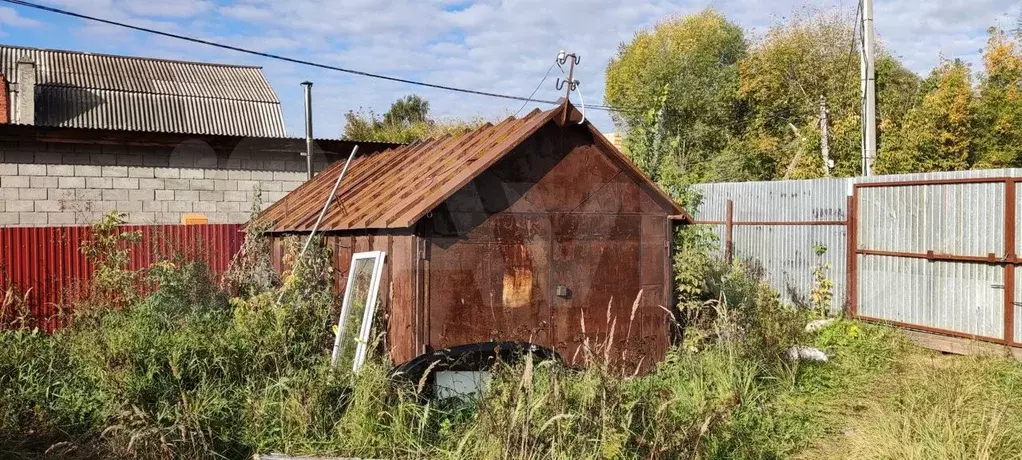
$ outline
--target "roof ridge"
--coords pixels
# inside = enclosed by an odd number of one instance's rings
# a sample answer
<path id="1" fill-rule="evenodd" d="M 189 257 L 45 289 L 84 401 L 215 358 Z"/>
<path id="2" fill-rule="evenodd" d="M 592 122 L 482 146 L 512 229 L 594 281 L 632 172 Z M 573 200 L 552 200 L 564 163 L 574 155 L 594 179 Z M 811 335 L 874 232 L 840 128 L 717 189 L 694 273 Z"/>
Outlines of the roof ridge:
<path id="1" fill-rule="evenodd" d="M 214 62 L 193 61 L 176 59 L 123 55 L 100 53 L 95 53 L 82 51 L 32 47 L 4 44 L 0 43 L 0 48 L 5 48 L 56 53 L 61 53 L 90 56 L 125 59 L 148 61 L 164 62 L 200 66 L 210 66 L 234 68 L 263 69 L 263 66 L 218 63 Z"/>

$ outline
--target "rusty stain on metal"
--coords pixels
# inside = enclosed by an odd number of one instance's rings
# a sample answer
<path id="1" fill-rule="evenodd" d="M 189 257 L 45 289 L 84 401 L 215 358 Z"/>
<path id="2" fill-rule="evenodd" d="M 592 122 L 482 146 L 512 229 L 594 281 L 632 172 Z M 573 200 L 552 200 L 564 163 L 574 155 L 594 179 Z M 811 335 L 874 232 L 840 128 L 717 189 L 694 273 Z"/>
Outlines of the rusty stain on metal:
<path id="1" fill-rule="evenodd" d="M 528 305 L 532 297 L 533 285 L 533 273 L 531 267 L 531 261 L 524 245 L 502 245 L 501 247 L 506 265 L 502 283 L 502 305 L 506 308 L 520 308 Z"/>

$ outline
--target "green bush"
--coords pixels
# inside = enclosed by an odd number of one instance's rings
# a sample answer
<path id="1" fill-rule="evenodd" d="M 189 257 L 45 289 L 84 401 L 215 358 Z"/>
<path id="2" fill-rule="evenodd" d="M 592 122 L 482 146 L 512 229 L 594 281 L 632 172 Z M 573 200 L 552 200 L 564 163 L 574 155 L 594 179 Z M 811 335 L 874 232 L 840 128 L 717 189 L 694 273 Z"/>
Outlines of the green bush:
<path id="1" fill-rule="evenodd" d="M 247 457 L 264 445 L 278 446 L 260 419 L 272 401 L 262 401 L 253 395 L 272 396 L 278 387 L 288 388 L 287 398 L 304 398 L 286 403 L 294 408 L 313 401 L 318 408 L 337 410 L 341 397 L 331 404 L 327 399 L 344 379 L 329 373 L 323 346 L 330 343 L 327 323 L 333 308 L 332 296 L 313 262 L 294 276 L 284 292 L 286 298 L 302 298 L 302 303 L 275 303 L 276 292 L 267 292 L 245 299 L 232 299 L 218 288 L 208 270 L 201 263 L 164 260 L 144 271 L 145 284 L 158 287 L 150 294 L 121 307 L 122 296 L 105 308 L 92 308 L 75 317 L 71 327 L 49 336 L 22 329 L 0 333 L 0 347 L 7 350 L 0 359 L 0 433 L 11 433 L 3 438 L 36 438 L 36 444 L 85 442 L 115 456 L 153 458 Z M 319 249 L 312 256 L 325 256 Z"/>

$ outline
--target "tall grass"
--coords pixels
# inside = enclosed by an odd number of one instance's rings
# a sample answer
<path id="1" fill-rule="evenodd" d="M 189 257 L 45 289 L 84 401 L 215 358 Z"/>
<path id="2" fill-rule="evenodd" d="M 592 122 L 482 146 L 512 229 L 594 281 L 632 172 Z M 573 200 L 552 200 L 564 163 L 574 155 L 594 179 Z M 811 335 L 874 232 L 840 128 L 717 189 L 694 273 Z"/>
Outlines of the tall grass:
<path id="1" fill-rule="evenodd" d="M 783 458 L 797 452 L 825 430 L 826 414 L 816 410 L 822 398 L 846 390 L 856 372 L 845 366 L 882 368 L 893 360 L 883 329 L 842 322 L 811 338 L 801 334 L 805 313 L 780 304 L 776 295 L 740 265 L 718 267 L 718 279 L 705 288 L 710 297 L 701 312 L 691 312 L 689 329 L 696 338 L 668 352 L 667 358 L 645 376 L 613 367 L 608 359 L 620 351 L 589 343 L 584 369 L 571 369 L 557 363 L 527 359 L 515 366 L 498 365 L 485 393 L 469 400 L 423 400 L 418 386 L 388 381 L 388 366 L 379 354 L 356 375 L 329 367 L 331 327 L 339 313 L 330 290 L 329 257 L 320 248 L 311 259 L 278 280 L 261 275 L 255 282 L 238 275 L 231 278 L 239 298 L 218 289 L 201 265 L 180 261 L 159 263 L 144 274 L 157 289 L 119 309 L 96 309 L 72 322 L 72 326 L 50 336 L 24 329 L 0 333 L 0 457 L 241 458 L 272 451 L 379 458 Z M 796 343 L 816 343 L 837 357 L 827 365 L 802 365 L 779 359 L 786 347 Z M 277 304 L 278 289 L 286 290 Z"/>
<path id="2" fill-rule="evenodd" d="M 961 357 L 953 360 L 919 356 L 916 361 L 909 364 L 904 379 L 894 383 L 882 405 L 873 413 L 874 422 L 863 426 L 861 436 L 855 438 L 854 447 L 860 458 L 912 460 L 921 459 L 1022 459 L 1022 413 L 1018 409 L 1022 404 L 1022 367 L 1016 361 L 1000 358 Z"/>

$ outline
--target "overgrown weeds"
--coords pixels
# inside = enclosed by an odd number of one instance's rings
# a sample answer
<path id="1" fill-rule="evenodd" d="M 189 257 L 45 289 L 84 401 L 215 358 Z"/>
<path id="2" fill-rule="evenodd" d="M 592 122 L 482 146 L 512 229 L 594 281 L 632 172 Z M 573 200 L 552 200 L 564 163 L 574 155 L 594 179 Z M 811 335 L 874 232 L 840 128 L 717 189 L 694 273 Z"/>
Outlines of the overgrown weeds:
<path id="1" fill-rule="evenodd" d="M 584 369 L 570 369 L 558 363 L 526 359 L 515 366 L 498 365 L 485 392 L 470 399 L 423 400 L 418 386 L 393 383 L 387 377 L 388 367 L 379 353 L 355 377 L 343 367 L 330 368 L 331 327 L 339 313 L 331 290 L 330 251 L 316 242 L 301 265 L 292 263 L 300 241 L 289 241 L 282 281 L 242 273 L 224 290 L 202 265 L 184 260 L 164 260 L 136 275 L 154 289 L 117 308 L 98 308 L 51 336 L 23 329 L 0 332 L 0 455 L 13 457 L 240 458 L 272 451 L 382 458 L 783 458 L 798 452 L 827 431 L 834 400 L 891 367 L 900 351 L 894 336 L 884 328 L 843 321 L 812 335 L 803 332 L 809 312 L 783 305 L 748 263 L 719 263 L 708 257 L 697 286 L 689 288 L 685 310 L 686 340 L 644 376 L 609 366 L 613 341 L 587 345 Z M 819 346 L 833 357 L 829 364 L 807 364 L 783 360 L 784 350 L 794 344 Z M 927 400 L 905 402 L 908 412 L 925 410 Z M 269 260 L 251 260 L 237 265 L 265 270 Z M 983 426 L 1007 423 L 1011 416 L 1005 415 Z M 257 259 L 265 253 L 257 249 L 247 255 Z"/>

